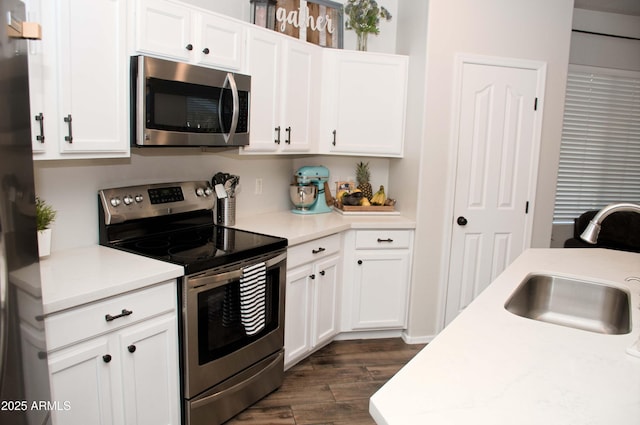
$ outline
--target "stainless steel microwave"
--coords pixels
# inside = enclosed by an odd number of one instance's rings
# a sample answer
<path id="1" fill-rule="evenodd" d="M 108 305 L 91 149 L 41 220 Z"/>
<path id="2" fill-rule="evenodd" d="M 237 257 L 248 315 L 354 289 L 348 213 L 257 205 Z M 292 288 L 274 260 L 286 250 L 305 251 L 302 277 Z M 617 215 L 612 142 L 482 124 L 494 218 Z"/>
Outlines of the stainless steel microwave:
<path id="1" fill-rule="evenodd" d="M 251 76 L 145 56 L 133 56 L 131 62 L 132 86 L 132 146 L 180 146 L 221 147 L 249 145 L 249 121 Z"/>

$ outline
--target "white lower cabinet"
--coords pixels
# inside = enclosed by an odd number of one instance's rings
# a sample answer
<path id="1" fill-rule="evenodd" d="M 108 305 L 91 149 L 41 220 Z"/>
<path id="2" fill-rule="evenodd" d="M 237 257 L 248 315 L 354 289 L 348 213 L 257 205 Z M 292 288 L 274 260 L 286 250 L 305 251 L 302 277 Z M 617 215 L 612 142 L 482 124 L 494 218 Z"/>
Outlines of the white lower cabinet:
<path id="1" fill-rule="evenodd" d="M 406 328 L 413 234 L 413 230 L 360 230 L 348 231 L 345 236 L 345 254 L 343 303 L 342 316 L 342 331 L 356 331 L 402 329 Z"/>
<path id="2" fill-rule="evenodd" d="M 285 368 L 288 368 L 331 341 L 339 331 L 339 314 L 340 308 L 338 284 L 341 280 L 340 235 L 336 234 L 289 248 L 285 314 Z"/>
<path id="3" fill-rule="evenodd" d="M 45 319 L 52 398 L 61 408 L 52 412 L 53 423 L 60 425 L 82 425 L 90 423 L 151 425 L 164 424 L 180 424 L 180 403 L 175 280 L 161 285 L 50 316 Z"/>

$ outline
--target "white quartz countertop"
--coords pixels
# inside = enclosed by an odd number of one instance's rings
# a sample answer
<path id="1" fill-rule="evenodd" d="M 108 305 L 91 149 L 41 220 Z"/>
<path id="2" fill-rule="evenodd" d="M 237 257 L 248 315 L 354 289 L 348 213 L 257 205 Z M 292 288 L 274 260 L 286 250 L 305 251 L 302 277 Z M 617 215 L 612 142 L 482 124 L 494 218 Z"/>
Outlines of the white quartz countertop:
<path id="1" fill-rule="evenodd" d="M 350 229 L 414 229 L 416 222 L 400 215 L 344 215 L 334 211 L 329 213 L 304 215 L 300 214 L 295 214 L 289 211 L 282 211 L 237 219 L 234 228 L 287 238 L 289 246 L 295 245 Z"/>
<path id="2" fill-rule="evenodd" d="M 640 425 L 640 358 L 627 353 L 627 348 L 638 348 L 640 333 L 640 281 L 626 278 L 633 276 L 640 278 L 640 254 L 602 249 L 531 249 L 521 255 L 443 331 L 370 399 L 370 412 L 379 425 L 421 424 L 438 425 L 486 424 L 491 425 L 612 425 Z M 529 273 L 550 273 L 604 283 L 627 289 L 631 295 L 632 311 L 632 332 L 624 335 L 607 335 L 580 330 L 519 317 L 505 310 L 504 304 L 515 289 Z"/>
<path id="3" fill-rule="evenodd" d="M 102 246 L 97 245 L 55 252 L 49 257 L 40 260 L 39 268 L 42 292 L 44 314 L 50 314 L 159 283 L 182 276 L 185 270 L 181 266 Z M 347 216 L 334 212 L 323 214 L 305 215 L 293 214 L 289 210 L 237 219 L 235 228 L 287 238 L 290 246 L 353 228 L 380 228 L 411 229 L 415 227 L 415 222 L 398 215 L 362 216 Z M 40 296 L 38 287 L 29 282 L 37 282 L 37 270 L 32 266 L 13 272 L 11 277 L 15 283 L 34 296 Z"/>
<path id="4" fill-rule="evenodd" d="M 81 305 L 160 283 L 183 275 L 184 271 L 182 266 L 160 261 L 110 248 L 97 245 L 55 252 L 48 258 L 40 259 L 40 275 L 44 314 L 50 314 Z M 30 283 L 34 281 L 33 268 L 26 268 L 11 274 L 11 278 L 21 287 L 35 296 L 39 295 Z"/>

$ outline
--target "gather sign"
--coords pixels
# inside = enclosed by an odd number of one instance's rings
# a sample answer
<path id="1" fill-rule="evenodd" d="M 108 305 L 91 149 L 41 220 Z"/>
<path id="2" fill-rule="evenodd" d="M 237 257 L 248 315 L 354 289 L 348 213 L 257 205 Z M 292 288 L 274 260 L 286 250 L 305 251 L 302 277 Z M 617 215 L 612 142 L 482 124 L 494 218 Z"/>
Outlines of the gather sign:
<path id="1" fill-rule="evenodd" d="M 326 47 L 342 48 L 342 14 L 343 4 L 322 0 L 278 0 L 276 7 L 276 26 L 275 30 L 284 34 Z"/>

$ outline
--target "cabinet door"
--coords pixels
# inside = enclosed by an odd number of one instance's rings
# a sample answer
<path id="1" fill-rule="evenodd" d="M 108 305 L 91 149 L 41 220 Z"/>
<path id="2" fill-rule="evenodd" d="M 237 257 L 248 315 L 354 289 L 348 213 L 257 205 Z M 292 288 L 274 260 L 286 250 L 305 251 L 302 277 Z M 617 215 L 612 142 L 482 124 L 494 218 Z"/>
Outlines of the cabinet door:
<path id="1" fill-rule="evenodd" d="M 57 409 L 52 410 L 53 424 L 95 424 L 104 425 L 122 422 L 122 418 L 114 415 L 122 410 L 114 405 L 114 388 L 119 388 L 118 377 L 119 362 L 117 353 L 113 353 L 106 337 L 100 337 L 87 342 L 78 344 L 50 355 L 49 360 L 49 369 L 51 384 L 52 400 L 57 401 L 63 406 L 64 401 L 69 403 L 69 410 Z"/>
<path id="2" fill-rule="evenodd" d="M 408 60 L 403 56 L 347 51 L 326 51 L 324 55 L 324 76 L 323 93 L 326 97 L 323 101 L 323 123 L 320 137 L 321 153 L 364 154 L 375 156 L 403 156 L 403 148 Z"/>
<path id="3" fill-rule="evenodd" d="M 126 423 L 139 425 L 180 424 L 180 399 L 178 367 L 177 320 L 174 313 L 149 320 L 141 324 L 127 328 L 119 333 L 120 355 L 122 359 L 123 385 L 123 399 Z"/>
<path id="4" fill-rule="evenodd" d="M 318 109 L 316 105 L 319 101 L 318 97 L 320 84 L 319 58 L 320 52 L 316 46 L 287 40 L 287 46 L 283 60 L 282 98 L 283 98 L 281 123 L 283 134 L 282 150 L 288 152 L 307 152 L 312 150 L 312 142 L 317 131 Z"/>
<path id="5" fill-rule="evenodd" d="M 361 329 L 405 328 L 406 324 L 409 266 L 409 250 L 390 251 L 356 251 L 355 258 L 356 262 L 354 275 L 355 277 L 352 303 L 352 329 Z"/>
<path id="6" fill-rule="evenodd" d="M 191 57 L 191 50 L 187 49 L 190 43 L 193 49 L 191 13 L 188 8 L 163 0 L 139 0 L 137 4 L 136 35 L 136 49 L 141 52 L 155 54 L 178 60 L 188 61 Z"/>
<path id="7" fill-rule="evenodd" d="M 313 345 L 316 346 L 322 345 L 330 340 L 337 334 L 339 329 L 338 322 L 339 302 L 338 297 L 339 263 L 340 257 L 336 256 L 317 262 L 315 267 L 313 276 L 314 294 L 314 326 Z"/>
<path id="8" fill-rule="evenodd" d="M 248 72 L 252 78 L 252 83 L 250 105 L 250 145 L 243 148 L 243 152 L 276 152 L 283 140 L 284 128 L 280 128 L 280 89 L 281 85 L 280 64 L 282 52 L 282 40 L 275 32 L 269 31 L 250 29 L 247 44 L 247 60 Z"/>
<path id="9" fill-rule="evenodd" d="M 128 128 L 128 81 L 129 57 L 126 50 L 127 30 L 126 0 L 58 0 L 58 67 L 59 95 L 58 119 L 62 127 L 60 145 L 61 152 L 117 152 L 124 156 L 129 153 Z"/>
<path id="10" fill-rule="evenodd" d="M 194 48 L 196 60 L 198 64 L 220 67 L 233 70 L 240 70 L 243 65 L 243 57 L 245 38 L 244 28 L 238 24 L 224 19 L 215 15 L 201 13 L 196 19 L 197 24 L 196 28 L 199 33 L 197 40 L 197 44 Z"/>
<path id="11" fill-rule="evenodd" d="M 57 153 L 58 133 L 57 107 L 56 102 L 57 96 L 55 74 L 51 64 L 55 63 L 56 48 L 55 37 L 56 33 L 55 6 L 52 1 L 42 0 L 29 0 L 25 2 L 27 13 L 27 20 L 40 23 L 42 30 L 42 40 L 28 40 L 29 91 L 30 95 L 32 142 L 32 149 L 35 154 L 45 153 L 49 145 L 54 145 L 53 150 Z"/>
<path id="12" fill-rule="evenodd" d="M 287 280 L 285 310 L 285 367 L 301 358 L 311 350 L 311 321 L 312 309 L 310 277 L 314 271 L 312 265 L 307 264 L 293 269 L 287 272 Z"/>

